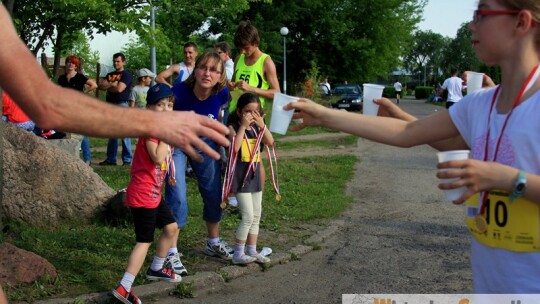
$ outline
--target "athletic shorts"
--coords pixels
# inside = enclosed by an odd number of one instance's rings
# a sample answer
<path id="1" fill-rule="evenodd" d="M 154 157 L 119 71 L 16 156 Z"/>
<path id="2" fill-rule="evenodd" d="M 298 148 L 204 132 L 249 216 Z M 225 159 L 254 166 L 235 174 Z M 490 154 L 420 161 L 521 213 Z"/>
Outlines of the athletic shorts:
<path id="1" fill-rule="evenodd" d="M 154 239 L 154 232 L 156 227 L 161 229 L 167 225 L 176 222 L 163 197 L 157 208 L 130 208 L 133 218 L 136 237 L 136 242 L 143 243 L 152 243 Z"/>

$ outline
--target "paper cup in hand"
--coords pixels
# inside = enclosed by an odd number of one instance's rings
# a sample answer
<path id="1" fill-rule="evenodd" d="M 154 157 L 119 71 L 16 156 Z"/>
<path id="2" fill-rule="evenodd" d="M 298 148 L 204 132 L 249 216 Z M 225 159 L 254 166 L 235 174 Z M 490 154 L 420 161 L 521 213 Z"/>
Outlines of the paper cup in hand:
<path id="1" fill-rule="evenodd" d="M 451 151 L 446 151 L 437 153 L 439 163 L 454 160 L 461 160 L 468 159 L 470 154 L 470 150 L 453 150 Z M 452 202 L 460 198 L 466 191 L 468 187 L 461 187 L 453 189 L 444 190 L 445 196 L 448 201 Z M 452 178 L 448 179 L 440 179 L 442 183 L 450 183 L 459 180 L 459 178 Z M 441 171 L 454 170 L 452 169 L 441 169 Z"/>
<path id="2" fill-rule="evenodd" d="M 467 94 L 470 94 L 475 92 L 479 90 L 482 88 L 484 73 L 470 72 L 471 71 L 467 72 Z"/>
<path id="3" fill-rule="evenodd" d="M 284 110 L 283 107 L 291 102 L 295 102 L 300 98 L 279 93 L 275 93 L 274 96 L 273 103 L 271 120 L 269 130 L 272 132 L 284 135 L 286 134 L 288 128 L 295 110 Z"/>
<path id="4" fill-rule="evenodd" d="M 372 101 L 375 99 L 380 99 L 384 90 L 384 86 L 373 84 L 363 84 L 363 114 L 366 115 L 377 116 L 379 106 Z"/>

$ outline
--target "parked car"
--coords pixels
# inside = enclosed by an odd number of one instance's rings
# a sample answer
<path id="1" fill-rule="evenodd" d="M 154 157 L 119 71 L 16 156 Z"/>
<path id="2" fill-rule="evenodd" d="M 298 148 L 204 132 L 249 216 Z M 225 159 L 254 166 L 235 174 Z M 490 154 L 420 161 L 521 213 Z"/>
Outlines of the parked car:
<path id="1" fill-rule="evenodd" d="M 334 103 L 332 103 L 332 108 L 345 109 L 349 111 L 361 111 L 363 107 L 362 94 L 362 89 L 360 85 L 356 84 L 344 84 L 342 85 L 337 85 L 333 91 L 333 96 L 338 100 Z"/>

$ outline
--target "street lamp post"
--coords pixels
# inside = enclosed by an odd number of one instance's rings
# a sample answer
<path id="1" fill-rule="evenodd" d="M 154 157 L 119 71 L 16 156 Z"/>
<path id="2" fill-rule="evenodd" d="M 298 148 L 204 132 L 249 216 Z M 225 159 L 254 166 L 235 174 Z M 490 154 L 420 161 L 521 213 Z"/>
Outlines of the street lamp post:
<path id="1" fill-rule="evenodd" d="M 280 29 L 280 33 L 283 37 L 283 82 L 283 91 L 285 95 L 287 91 L 286 82 L 286 36 L 289 32 L 288 28 L 287 27 L 283 27 Z"/>
<path id="2" fill-rule="evenodd" d="M 426 86 L 426 65 L 424 65 L 424 86 Z"/>
<path id="3" fill-rule="evenodd" d="M 152 41 L 152 45 L 150 50 L 150 54 L 151 70 L 155 75 L 156 73 L 156 57 L 155 40 L 154 42 L 155 36 L 155 6 L 151 2 L 152 7 L 151 8 L 151 26 L 152 32 L 154 36 Z M 153 85 L 155 81 L 153 77 L 152 81 L 152 85 Z"/>

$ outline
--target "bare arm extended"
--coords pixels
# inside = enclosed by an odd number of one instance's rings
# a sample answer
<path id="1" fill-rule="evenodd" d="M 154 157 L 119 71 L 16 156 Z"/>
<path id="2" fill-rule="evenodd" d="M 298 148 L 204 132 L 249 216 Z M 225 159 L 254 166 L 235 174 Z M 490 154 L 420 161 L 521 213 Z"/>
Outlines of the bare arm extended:
<path id="1" fill-rule="evenodd" d="M 408 122 L 416 121 L 418 119 L 416 117 L 406 112 L 397 105 L 388 99 L 382 97 L 381 99 L 373 101 L 377 104 L 379 104 L 379 109 L 378 116 L 387 117 L 391 117 L 402 120 Z M 452 138 L 428 144 L 432 147 L 440 151 L 444 151 L 465 149 L 469 149 L 468 145 L 460 135 L 459 135 Z"/>
<path id="2" fill-rule="evenodd" d="M 29 116 L 41 127 L 47 129 L 58 129 L 63 131 L 99 137 L 136 137 L 140 136 L 157 138 L 180 148 L 196 160 L 202 160 L 201 156 L 195 151 L 195 147 L 213 158 L 218 159 L 220 155 L 199 139 L 200 136 L 209 137 L 221 146 L 228 146 L 228 141 L 224 135 L 229 131 L 219 122 L 192 112 L 174 112 L 170 113 L 128 109 L 111 105 L 92 98 L 74 90 L 59 87 L 50 81 L 34 57 L 17 35 L 5 7 L 0 5 L 0 42 L 3 48 L 11 50 L 7 52 L 0 52 L 0 84 L 22 109 Z"/>
<path id="3" fill-rule="evenodd" d="M 292 131 L 299 130 L 308 126 L 321 126 L 328 127 L 378 142 L 401 147 L 408 147 L 451 139 L 460 134 L 454 125 L 447 111 L 441 111 L 419 120 L 409 122 L 393 118 L 369 116 L 327 108 L 306 99 L 299 99 L 299 101 L 291 103 L 284 107 L 285 110 L 294 109 L 299 111 L 293 117 L 303 119 L 303 123 L 290 128 Z M 444 162 L 437 164 L 437 169 L 454 169 L 446 171 L 438 171 L 436 176 L 443 179 L 458 178 L 458 180 L 448 183 L 439 184 L 440 189 L 454 189 L 463 186 L 467 187 L 467 191 L 454 203 L 459 204 L 464 202 L 474 194 L 483 191 L 496 189 L 511 192 L 519 170 L 510 166 L 495 162 L 468 159 Z M 540 176 L 528 172 L 527 176 L 528 184 L 524 197 L 540 204 Z"/>
<path id="4" fill-rule="evenodd" d="M 322 126 L 338 130 L 378 142 L 395 146 L 404 147 L 408 147 L 435 142 L 441 140 L 451 138 L 460 134 L 451 120 L 447 111 L 439 112 L 423 119 L 410 122 L 393 118 L 368 116 L 349 112 L 331 109 L 325 107 L 307 99 L 301 99 L 297 102 L 288 104 L 285 109 L 294 109 L 300 111 L 294 114 L 294 118 L 298 118 L 304 120 L 302 124 L 292 127 L 291 130 L 298 130 L 310 126 Z"/>

